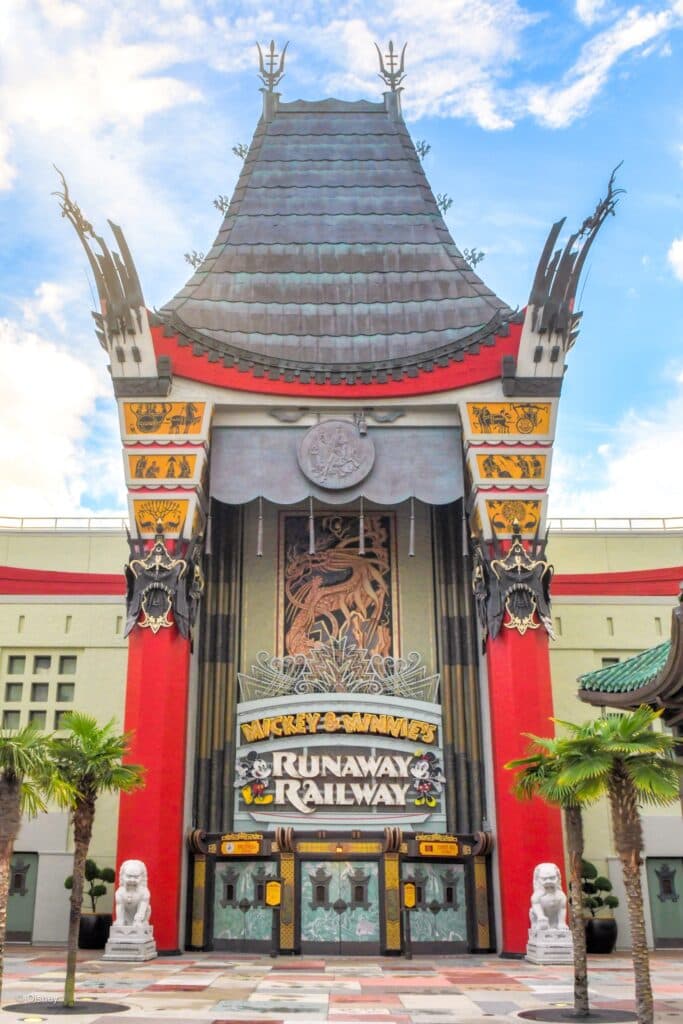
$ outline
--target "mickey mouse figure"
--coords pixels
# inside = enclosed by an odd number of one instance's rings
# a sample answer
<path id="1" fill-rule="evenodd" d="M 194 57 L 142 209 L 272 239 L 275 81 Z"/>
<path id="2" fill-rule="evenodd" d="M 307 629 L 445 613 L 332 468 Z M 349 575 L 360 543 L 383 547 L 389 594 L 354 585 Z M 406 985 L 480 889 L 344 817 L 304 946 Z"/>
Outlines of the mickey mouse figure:
<path id="1" fill-rule="evenodd" d="M 252 750 L 245 757 L 238 759 L 236 766 L 237 778 L 235 782 L 235 787 L 240 788 L 242 796 L 246 804 L 271 804 L 274 798 L 272 793 L 265 792 L 269 786 L 272 769 L 264 757 Z"/>
<path id="2" fill-rule="evenodd" d="M 409 771 L 412 777 L 411 790 L 416 796 L 414 802 L 415 806 L 426 806 L 432 808 L 436 807 L 438 798 L 442 789 L 442 784 L 446 781 L 436 755 L 431 752 L 418 752 L 414 757 L 409 767 Z"/>

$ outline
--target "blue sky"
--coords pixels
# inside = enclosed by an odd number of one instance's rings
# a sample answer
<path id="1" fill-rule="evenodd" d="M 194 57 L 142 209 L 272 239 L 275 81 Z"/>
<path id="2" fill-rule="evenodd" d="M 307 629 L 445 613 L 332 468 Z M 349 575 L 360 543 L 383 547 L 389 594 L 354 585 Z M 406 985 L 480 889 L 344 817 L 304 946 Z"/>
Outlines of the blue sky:
<path id="1" fill-rule="evenodd" d="M 683 326 L 683 0 L 632 5 L 604 0 L 392 0 L 320 2 L 279 3 L 184 0 L 4 0 L 0 39 L 0 323 L 3 494 L 0 515 L 58 515 L 124 510 L 120 443 L 104 354 L 96 343 L 89 314 L 94 303 L 84 255 L 51 194 L 58 184 L 53 162 L 64 171 L 74 196 L 100 232 L 110 217 L 123 227 L 139 270 L 148 307 L 161 306 L 191 274 L 182 254 L 209 248 L 220 222 L 211 200 L 232 190 L 240 165 L 231 148 L 250 139 L 261 108 L 254 41 L 290 40 L 283 98 L 380 98 L 374 41 L 408 43 L 403 109 L 412 135 L 432 145 L 424 165 L 434 190 L 454 199 L 446 218 L 458 245 L 484 249 L 481 275 L 511 306 L 525 305 L 537 259 L 551 222 L 566 214 L 569 228 L 581 222 L 603 192 L 612 168 L 623 159 L 618 182 L 628 191 L 592 249 L 582 291 L 583 329 L 570 358 L 559 418 L 551 497 L 551 513 L 597 515 L 680 514 L 683 510 Z"/>

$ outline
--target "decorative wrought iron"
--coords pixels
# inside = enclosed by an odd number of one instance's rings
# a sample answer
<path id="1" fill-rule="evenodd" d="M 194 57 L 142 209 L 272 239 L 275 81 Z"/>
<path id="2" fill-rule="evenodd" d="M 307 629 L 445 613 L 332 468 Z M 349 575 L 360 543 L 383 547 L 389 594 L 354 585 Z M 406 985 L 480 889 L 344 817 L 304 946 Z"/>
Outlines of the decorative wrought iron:
<path id="1" fill-rule="evenodd" d="M 613 170 L 609 180 L 606 195 L 598 202 L 594 211 L 569 238 L 563 250 L 553 250 L 566 218 L 555 223 L 551 229 L 539 261 L 528 304 L 533 307 L 532 328 L 540 334 L 557 332 L 561 335 L 564 349 L 570 349 L 576 340 L 581 313 L 575 312 L 575 299 L 581 273 L 592 244 L 606 218 L 614 213 L 620 196 L 626 193 L 624 189 L 615 187 L 615 178 L 621 163 Z"/>
<path id="2" fill-rule="evenodd" d="M 158 519 L 153 545 L 149 551 L 144 551 L 144 540 L 128 538 L 131 557 L 125 568 L 127 587 L 127 617 L 124 635 L 128 636 L 135 626 L 150 628 L 154 635 L 162 628 L 170 628 L 175 622 L 181 635 L 186 638 L 190 637 L 197 610 L 204 588 L 204 579 L 201 567 L 199 547 L 202 538 L 195 538 L 187 544 L 177 541 L 174 555 L 170 554 L 166 545 L 162 522 Z"/>
<path id="3" fill-rule="evenodd" d="M 676 890 L 675 882 L 676 868 L 674 868 L 667 863 L 663 863 L 660 868 L 655 868 L 655 873 L 657 876 L 659 884 L 659 892 L 656 894 L 660 902 L 678 902 L 679 896 Z"/>
<path id="4" fill-rule="evenodd" d="M 275 40 L 271 40 L 265 57 L 258 42 L 256 43 L 259 54 L 259 77 L 266 87 L 268 92 L 273 92 L 286 72 L 284 70 L 286 53 L 289 42 L 286 43 L 281 54 L 276 53 Z M 277 68 L 275 62 L 278 61 Z"/>
<path id="5" fill-rule="evenodd" d="M 103 348 L 107 349 L 105 332 L 110 336 L 136 333 L 142 329 L 142 317 L 145 304 L 141 286 L 131 254 L 121 229 L 111 221 L 108 222 L 121 253 L 111 251 L 102 237 L 96 234 L 90 222 L 86 219 L 77 203 L 72 199 L 63 173 L 55 167 L 62 181 L 62 190 L 52 193 L 59 199 L 62 214 L 73 226 L 85 251 L 93 273 L 100 301 L 101 311 L 93 313 L 97 327 L 96 334 Z M 93 249 L 92 242 L 96 242 L 100 251 Z"/>
<path id="6" fill-rule="evenodd" d="M 484 646 L 488 637 L 495 639 L 503 626 L 513 629 L 524 635 L 528 629 L 537 629 L 542 624 L 550 636 L 554 638 L 551 615 L 550 586 L 554 569 L 544 558 L 547 540 L 534 539 L 527 550 L 521 536 L 520 523 L 515 519 L 512 531 L 512 540 L 509 550 L 503 555 L 499 541 L 494 536 L 494 558 L 488 558 L 480 542 L 475 545 L 475 562 L 473 578 L 473 590 L 479 619 L 482 627 Z"/>
<path id="7" fill-rule="evenodd" d="M 374 44 L 378 54 L 380 71 L 379 76 L 389 87 L 392 92 L 398 91 L 401 84 L 405 77 L 404 69 L 405 65 L 405 53 L 407 45 L 405 43 L 401 51 L 400 58 L 394 48 L 393 41 L 390 40 L 388 46 L 388 53 L 383 56 L 379 47 L 376 43 Z"/>
<path id="8" fill-rule="evenodd" d="M 383 694 L 431 702 L 437 701 L 440 674 L 428 675 L 419 653 L 411 652 L 404 658 L 371 655 L 367 649 L 356 646 L 347 633 L 335 639 L 328 636 L 326 640 L 312 648 L 309 653 L 282 657 L 273 656 L 264 651 L 259 652 L 249 673 L 239 673 L 240 695 L 243 701 L 280 697 L 291 694 L 330 693 L 346 693 Z"/>

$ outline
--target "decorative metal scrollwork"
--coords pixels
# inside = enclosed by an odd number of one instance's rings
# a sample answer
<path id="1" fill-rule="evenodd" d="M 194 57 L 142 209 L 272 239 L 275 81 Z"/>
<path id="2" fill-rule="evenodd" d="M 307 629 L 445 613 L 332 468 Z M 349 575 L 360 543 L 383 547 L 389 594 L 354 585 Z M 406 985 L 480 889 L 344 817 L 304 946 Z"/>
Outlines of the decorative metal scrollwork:
<path id="1" fill-rule="evenodd" d="M 554 569 L 544 558 L 546 540 L 533 539 L 528 551 L 522 539 L 519 522 L 514 521 L 512 541 L 509 549 L 504 556 L 495 539 L 494 546 L 499 557 L 489 558 L 479 542 L 475 547 L 475 562 L 472 586 L 485 645 L 487 637 L 495 640 L 503 626 L 518 631 L 522 636 L 529 629 L 536 629 L 543 625 L 549 635 L 554 638 L 551 615 L 550 586 Z"/>
<path id="2" fill-rule="evenodd" d="M 200 538 L 195 538 L 188 544 L 176 543 L 176 550 L 173 555 L 169 553 L 163 531 L 163 523 L 158 520 L 153 545 L 149 551 L 144 552 L 144 541 L 129 539 L 131 558 L 125 568 L 127 587 L 127 616 L 124 635 L 128 636 L 136 625 L 142 628 L 149 628 L 155 635 L 161 628 L 169 628 L 175 623 L 181 635 L 186 638 L 190 637 L 197 610 L 204 588 L 204 579 L 201 567 L 199 549 Z"/>
<path id="3" fill-rule="evenodd" d="M 328 637 L 325 641 L 312 648 L 309 653 L 283 657 L 272 656 L 260 651 L 249 673 L 239 673 L 240 694 L 243 701 L 277 697 L 293 694 L 328 693 L 360 693 L 373 695 L 384 694 L 431 702 L 437 701 L 439 674 L 428 676 L 420 654 L 411 651 L 404 659 L 391 656 L 371 655 L 366 648 L 357 647 L 347 633 L 337 638 Z"/>

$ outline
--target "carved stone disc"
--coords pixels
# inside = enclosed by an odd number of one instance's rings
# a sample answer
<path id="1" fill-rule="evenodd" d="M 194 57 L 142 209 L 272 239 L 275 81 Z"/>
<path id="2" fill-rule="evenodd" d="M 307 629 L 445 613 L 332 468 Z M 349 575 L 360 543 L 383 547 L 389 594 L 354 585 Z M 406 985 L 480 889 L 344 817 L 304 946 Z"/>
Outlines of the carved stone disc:
<path id="1" fill-rule="evenodd" d="M 320 487 L 332 490 L 338 490 L 354 486 L 367 477 L 374 465 L 375 451 L 372 440 L 367 436 L 361 436 L 354 422 L 339 420 L 327 420 L 311 428 L 304 436 L 298 445 L 298 463 L 305 476 Z"/>

